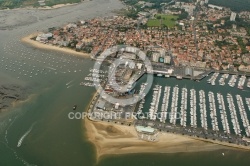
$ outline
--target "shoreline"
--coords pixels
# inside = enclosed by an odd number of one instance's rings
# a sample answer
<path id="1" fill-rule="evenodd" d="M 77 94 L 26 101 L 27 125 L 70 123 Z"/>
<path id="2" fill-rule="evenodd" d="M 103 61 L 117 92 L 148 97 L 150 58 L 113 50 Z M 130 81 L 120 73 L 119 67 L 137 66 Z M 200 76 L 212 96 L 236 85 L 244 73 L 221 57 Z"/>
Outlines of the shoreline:
<path id="1" fill-rule="evenodd" d="M 199 152 L 221 150 L 234 150 L 249 151 L 250 147 L 240 146 L 242 145 L 236 145 L 225 142 L 221 142 L 214 140 L 210 140 L 194 137 L 189 136 L 170 133 L 160 132 L 158 142 L 149 142 L 142 140 L 138 139 L 137 132 L 133 126 L 129 126 L 116 124 L 111 122 L 97 121 L 90 120 L 89 118 L 86 118 L 82 120 L 83 122 L 84 136 L 86 136 L 87 140 L 94 145 L 96 153 L 96 159 L 97 163 L 104 157 L 108 155 L 132 154 L 145 153 L 153 153 L 157 154 L 162 153 L 178 153 Z M 90 104 L 96 96 L 97 92 L 93 96 Z M 88 112 L 89 110 L 84 109 Z M 89 106 L 86 108 L 89 109 Z"/>
<path id="2" fill-rule="evenodd" d="M 190 152 L 211 151 L 225 149 L 232 149 L 234 148 L 221 145 L 215 143 L 207 142 L 189 137 L 175 134 L 171 133 L 160 133 L 160 140 L 157 142 L 148 142 L 138 139 L 137 134 L 134 128 L 135 127 L 118 125 L 113 123 L 100 122 L 96 122 L 92 121 L 85 117 L 84 122 L 84 126 L 87 138 L 87 140 L 91 142 L 95 147 L 96 153 L 96 158 L 97 162 L 103 157 L 107 155 L 116 154 L 123 154 L 146 153 L 171 153 Z"/>
<path id="3" fill-rule="evenodd" d="M 32 40 L 31 38 L 35 37 L 38 33 L 34 33 L 22 38 L 21 41 L 30 45 L 36 48 L 42 49 L 49 50 L 57 51 L 70 54 L 73 54 L 80 57 L 86 58 L 90 58 L 90 54 L 78 52 L 68 48 L 55 46 L 41 43 L 37 41 Z"/>
<path id="4" fill-rule="evenodd" d="M 29 10 L 33 9 L 42 10 L 50 10 L 62 8 L 64 7 L 77 5 L 83 2 L 78 2 L 80 3 L 72 3 L 58 4 L 51 6 L 45 6 L 33 7 L 31 6 L 21 7 L 10 9 L 11 8 L 4 9 L 0 9 L 0 11 L 4 11 L 8 10 L 6 11 L 13 10 L 18 10 L 22 9 Z"/>
<path id="5" fill-rule="evenodd" d="M 134 154 L 153 153 L 157 154 L 174 153 L 179 153 L 200 152 L 222 150 L 233 150 L 250 151 L 250 147 L 245 146 L 241 145 L 237 145 L 230 143 L 213 140 L 205 139 L 172 133 L 160 132 L 158 142 L 149 142 L 142 140 L 138 139 L 137 132 L 133 126 L 121 125 L 116 124 L 111 122 L 99 121 L 94 121 L 86 117 L 83 121 L 83 129 L 84 135 L 87 140 L 94 145 L 96 153 L 96 160 L 97 164 L 103 157 L 110 155 Z M 92 98 L 91 103 L 96 95 L 96 93 Z M 89 109 L 89 106 L 86 108 Z"/>

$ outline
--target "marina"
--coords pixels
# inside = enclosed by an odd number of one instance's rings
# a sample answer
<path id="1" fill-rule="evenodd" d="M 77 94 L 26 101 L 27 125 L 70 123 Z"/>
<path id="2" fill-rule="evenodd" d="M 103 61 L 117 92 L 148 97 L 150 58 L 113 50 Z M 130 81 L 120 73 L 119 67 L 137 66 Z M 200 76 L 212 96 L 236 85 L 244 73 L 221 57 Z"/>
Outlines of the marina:
<path id="1" fill-rule="evenodd" d="M 242 76 L 236 75 L 225 74 L 213 73 L 211 77 L 207 80 L 207 84 L 208 83 L 212 85 L 216 85 L 217 83 L 216 79 L 219 77 L 220 77 L 218 81 L 218 84 L 221 86 L 226 86 L 224 85 L 228 84 L 228 86 L 232 87 L 232 88 L 237 86 L 238 89 L 242 90 L 247 87 L 248 89 L 250 86 L 250 79 L 247 79 L 246 75 L 240 75 Z"/>
<path id="2" fill-rule="evenodd" d="M 244 101 L 240 94 L 240 97 L 235 94 L 229 93 L 226 87 L 218 88 L 222 85 L 213 85 L 213 87 L 216 87 L 216 90 L 212 89 L 208 91 L 201 86 L 198 86 L 199 83 L 204 84 L 204 82 L 208 82 L 209 78 L 205 79 L 198 83 L 195 82 L 195 87 L 197 83 L 198 88 L 194 88 L 188 84 L 189 80 L 183 80 L 183 83 L 178 83 L 176 78 L 168 78 L 166 79 L 170 81 L 168 85 L 164 86 L 163 95 L 158 95 L 161 88 L 164 84 L 158 84 L 166 78 L 160 77 L 155 77 L 157 85 L 152 88 L 152 99 L 150 96 L 146 96 L 142 103 L 139 104 L 140 112 L 145 113 L 149 110 L 150 114 L 151 115 L 159 110 L 161 115 L 159 119 L 153 116 L 150 116 L 149 120 L 158 121 L 162 123 L 169 123 L 174 126 L 181 126 L 185 128 L 204 129 L 205 131 L 222 132 L 227 135 L 232 135 L 249 137 L 248 121 L 250 115 L 250 111 L 244 110 L 243 108 L 247 108 L 249 110 L 250 104 L 250 100 L 248 96 Z M 230 75 L 220 74 L 217 76 L 217 74 L 213 77 L 219 77 L 225 79 L 225 80 L 230 77 Z M 245 97 L 250 95 L 246 91 L 242 91 Z M 149 99 L 151 102 L 149 109 L 147 109 L 147 103 Z M 171 80 L 172 81 L 178 84 L 171 84 Z M 231 91 L 237 91 L 238 88 L 236 88 Z M 157 103 L 160 103 L 159 107 L 156 107 Z M 242 98 L 242 104 L 240 98 Z M 242 123 L 239 123 L 241 119 Z"/>

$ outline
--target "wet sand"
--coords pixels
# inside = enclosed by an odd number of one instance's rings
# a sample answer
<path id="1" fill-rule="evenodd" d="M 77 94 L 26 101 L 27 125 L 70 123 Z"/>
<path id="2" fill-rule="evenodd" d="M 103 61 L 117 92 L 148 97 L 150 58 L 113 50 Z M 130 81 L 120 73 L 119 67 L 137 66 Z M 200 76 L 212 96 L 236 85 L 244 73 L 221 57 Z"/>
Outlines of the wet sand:
<path id="1" fill-rule="evenodd" d="M 168 153 L 189 152 L 210 151 L 222 149 L 228 149 L 229 147 L 224 146 L 216 144 L 206 142 L 190 138 L 190 137 L 178 135 L 170 133 L 159 133 L 160 140 L 157 142 L 149 142 L 143 141 L 138 139 L 137 134 L 134 127 L 119 125 L 111 123 L 103 122 L 94 122 L 84 118 L 84 124 L 86 131 L 87 139 L 94 144 L 96 148 L 96 156 L 98 161 L 101 157 L 105 155 L 116 154 L 143 153 Z"/>
<path id="2" fill-rule="evenodd" d="M 6 111 L 9 107 L 13 106 L 14 103 L 17 103 L 21 101 L 26 99 L 28 95 L 26 91 L 27 91 L 26 88 L 23 87 L 17 84 L 5 84 L 1 85 L 0 83 L 0 113 Z"/>
<path id="3" fill-rule="evenodd" d="M 22 42 L 32 45 L 34 47 L 41 49 L 51 50 L 58 51 L 65 53 L 72 54 L 82 57 L 86 58 L 90 58 L 90 54 L 79 52 L 76 51 L 72 49 L 64 47 L 55 46 L 47 44 L 41 43 L 37 41 L 35 41 L 30 38 L 32 38 L 36 37 L 38 33 L 33 33 L 35 34 L 32 34 L 21 39 Z"/>

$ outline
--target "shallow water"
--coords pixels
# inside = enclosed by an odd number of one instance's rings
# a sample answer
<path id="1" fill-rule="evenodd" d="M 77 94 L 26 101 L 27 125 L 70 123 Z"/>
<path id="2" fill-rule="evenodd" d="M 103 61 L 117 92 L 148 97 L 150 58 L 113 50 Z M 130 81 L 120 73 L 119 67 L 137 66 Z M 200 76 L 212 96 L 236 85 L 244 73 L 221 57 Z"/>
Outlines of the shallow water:
<path id="1" fill-rule="evenodd" d="M 38 30 L 46 30 L 47 27 L 58 26 L 79 19 L 84 19 L 96 16 L 102 16 L 114 9 L 121 6 L 116 0 L 94 0 L 85 7 L 81 5 L 72 8 L 70 7 L 53 11 L 38 11 L 34 10 L 24 11 L 23 10 L 12 12 L 10 18 L 21 13 L 25 13 L 20 16 L 32 15 L 37 18 L 37 21 L 26 24 L 15 25 L 12 21 L 8 22 L 8 26 L 12 26 L 12 30 L 0 31 L 0 81 L 3 83 L 14 83 L 29 88 L 31 97 L 27 102 L 15 106 L 8 111 L 0 115 L 0 165 L 28 165 L 28 164 L 52 166 L 58 165 L 62 166 L 75 165 L 83 165 L 85 166 L 96 165 L 94 146 L 86 140 L 84 132 L 84 127 L 81 120 L 68 120 L 68 114 L 72 109 L 73 105 L 77 104 L 77 111 L 84 111 L 96 89 L 87 87 L 79 86 L 79 84 L 89 72 L 94 62 L 90 60 L 73 56 L 71 55 L 36 49 L 20 42 L 21 37 L 25 36 Z M 162 154 L 135 154 L 103 157 L 97 165 L 173 165 L 232 165 L 249 163 L 249 152 L 225 150 L 220 151 L 192 153 Z M 163 85 L 168 84 L 172 86 L 179 84 L 179 87 L 197 88 L 197 90 L 206 88 L 207 84 L 199 84 L 189 80 L 177 81 L 174 79 L 156 78 L 155 82 Z M 18 141 L 30 128 L 35 123 L 31 131 L 25 138 L 19 148 L 17 147 Z M 214 91 L 228 92 L 228 88 L 214 87 Z M 238 93 L 238 90 L 230 89 L 231 93 Z M 249 95 L 247 92 L 242 95 Z M 221 152 L 225 153 L 224 158 Z"/>

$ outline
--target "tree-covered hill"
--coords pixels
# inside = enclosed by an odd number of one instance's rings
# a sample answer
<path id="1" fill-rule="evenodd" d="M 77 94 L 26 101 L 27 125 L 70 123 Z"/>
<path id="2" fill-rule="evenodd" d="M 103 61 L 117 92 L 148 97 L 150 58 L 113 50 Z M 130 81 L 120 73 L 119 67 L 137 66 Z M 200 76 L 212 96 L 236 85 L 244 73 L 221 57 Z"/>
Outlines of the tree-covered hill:
<path id="1" fill-rule="evenodd" d="M 231 9 L 232 10 L 237 12 L 242 11 L 250 11 L 250 0 L 209 0 L 209 4 L 215 4 L 213 5 L 223 6 Z M 191 2 L 194 0 L 178 0 L 176 1 L 187 2 Z"/>
<path id="2" fill-rule="evenodd" d="M 241 11 L 250 11 L 250 0 L 209 0 L 209 3 L 216 5 L 223 6 L 227 7 L 234 11 L 238 12 Z"/>

